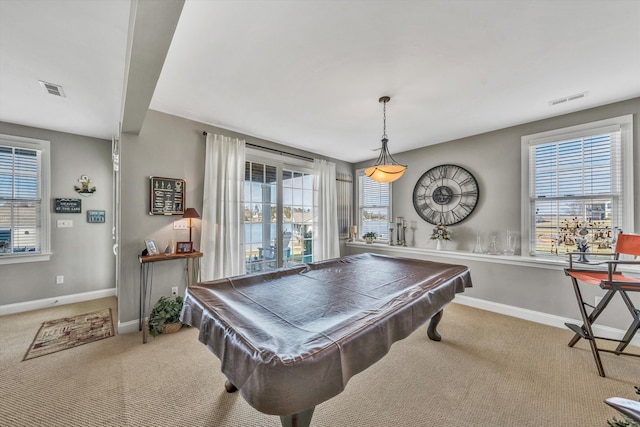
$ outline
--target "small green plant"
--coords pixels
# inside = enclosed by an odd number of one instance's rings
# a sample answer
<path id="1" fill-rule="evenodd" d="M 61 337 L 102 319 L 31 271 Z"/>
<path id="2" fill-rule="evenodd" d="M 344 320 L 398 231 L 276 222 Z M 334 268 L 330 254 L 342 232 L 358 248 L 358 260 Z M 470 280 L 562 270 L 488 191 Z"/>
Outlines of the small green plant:
<path id="1" fill-rule="evenodd" d="M 368 232 L 363 235 L 363 237 L 366 239 L 375 239 L 377 238 L 377 234 L 374 232 Z"/>
<path id="2" fill-rule="evenodd" d="M 163 295 L 153 307 L 149 317 L 149 334 L 155 337 L 161 333 L 162 333 L 165 324 L 178 323 L 180 322 L 180 315 L 183 304 L 183 297 L 179 296 L 171 297 L 164 297 Z"/>

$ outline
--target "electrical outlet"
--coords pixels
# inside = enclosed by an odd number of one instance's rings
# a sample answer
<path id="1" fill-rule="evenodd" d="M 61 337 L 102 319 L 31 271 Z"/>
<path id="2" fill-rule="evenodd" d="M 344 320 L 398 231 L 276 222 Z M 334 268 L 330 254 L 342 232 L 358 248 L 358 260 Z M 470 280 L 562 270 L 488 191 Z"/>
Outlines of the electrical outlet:
<path id="1" fill-rule="evenodd" d="M 64 282 L 64 276 L 60 275 L 59 275 L 57 276 L 56 277 L 56 284 L 63 284 Z"/>
<path id="2" fill-rule="evenodd" d="M 57 228 L 72 228 L 73 226 L 73 220 L 57 220 Z"/>
<path id="3" fill-rule="evenodd" d="M 178 287 L 176 286 L 177 287 L 172 287 L 171 290 L 172 295 L 177 295 L 178 293 Z"/>

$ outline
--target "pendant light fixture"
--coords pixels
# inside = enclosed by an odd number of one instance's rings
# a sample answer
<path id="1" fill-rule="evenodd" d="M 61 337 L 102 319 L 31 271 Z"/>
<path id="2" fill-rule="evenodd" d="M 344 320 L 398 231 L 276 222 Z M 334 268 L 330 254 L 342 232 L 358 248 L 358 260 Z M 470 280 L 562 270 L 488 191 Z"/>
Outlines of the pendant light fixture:
<path id="1" fill-rule="evenodd" d="M 382 143 L 380 154 L 374 166 L 365 169 L 364 173 L 374 181 L 382 183 L 392 182 L 398 179 L 403 175 L 407 168 L 407 165 L 402 165 L 395 161 L 389 152 L 387 147 L 388 141 L 386 133 L 386 103 L 390 101 L 390 97 L 384 96 L 379 98 L 379 102 L 383 104 L 383 133 L 381 141 Z"/>

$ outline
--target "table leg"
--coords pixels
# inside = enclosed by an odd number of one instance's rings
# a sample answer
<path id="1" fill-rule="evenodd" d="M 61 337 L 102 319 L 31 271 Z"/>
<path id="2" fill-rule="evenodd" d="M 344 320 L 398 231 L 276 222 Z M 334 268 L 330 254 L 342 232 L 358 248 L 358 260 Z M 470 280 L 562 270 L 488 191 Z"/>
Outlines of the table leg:
<path id="1" fill-rule="evenodd" d="M 231 381 L 227 380 L 226 379 L 225 386 L 225 390 L 229 393 L 233 393 L 237 391 L 238 389 Z"/>
<path id="2" fill-rule="evenodd" d="M 311 408 L 306 410 L 299 413 L 294 414 L 285 416 L 280 416 L 282 427 L 309 427 L 311 420 L 315 407 Z"/>
<path id="3" fill-rule="evenodd" d="M 439 323 L 442 318 L 443 312 L 443 310 L 440 310 L 439 312 L 434 315 L 431 319 L 427 330 L 427 334 L 430 339 L 436 341 L 441 341 L 441 337 L 439 333 L 438 333 L 436 329 Z"/>
<path id="4" fill-rule="evenodd" d="M 147 311 L 151 306 L 151 299 L 153 279 L 153 264 L 142 264 L 142 271 L 141 294 L 142 298 L 141 313 L 140 312 L 143 337 L 143 344 L 147 343 L 148 328 Z M 148 302 L 147 299 L 147 293 L 148 295 Z"/>

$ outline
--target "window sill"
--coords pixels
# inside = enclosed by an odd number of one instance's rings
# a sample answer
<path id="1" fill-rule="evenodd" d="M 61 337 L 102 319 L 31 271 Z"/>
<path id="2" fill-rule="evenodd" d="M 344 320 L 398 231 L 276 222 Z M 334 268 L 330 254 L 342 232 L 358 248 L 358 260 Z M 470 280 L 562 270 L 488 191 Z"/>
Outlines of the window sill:
<path id="1" fill-rule="evenodd" d="M 20 254 L 10 255 L 4 255 L 0 256 L 0 265 L 16 264 L 21 263 L 39 262 L 44 261 L 49 261 L 52 254 L 48 253 L 49 254 L 27 255 Z"/>
<path id="2" fill-rule="evenodd" d="M 388 244 L 378 243 L 367 244 L 363 242 L 354 241 L 356 242 L 347 242 L 347 246 L 360 249 L 365 249 L 389 254 L 420 255 L 427 255 L 436 257 L 494 263 L 544 269 L 562 270 L 568 267 L 568 257 L 536 257 L 524 255 L 493 255 L 457 250 L 438 250 L 430 248 L 418 247 L 388 246 Z M 640 274 L 640 268 L 628 267 L 620 270 L 623 271 Z"/>

